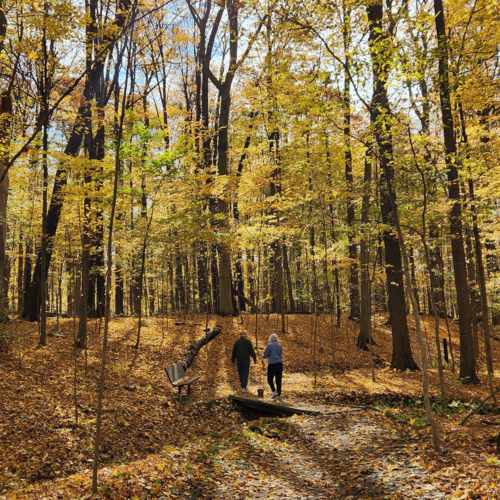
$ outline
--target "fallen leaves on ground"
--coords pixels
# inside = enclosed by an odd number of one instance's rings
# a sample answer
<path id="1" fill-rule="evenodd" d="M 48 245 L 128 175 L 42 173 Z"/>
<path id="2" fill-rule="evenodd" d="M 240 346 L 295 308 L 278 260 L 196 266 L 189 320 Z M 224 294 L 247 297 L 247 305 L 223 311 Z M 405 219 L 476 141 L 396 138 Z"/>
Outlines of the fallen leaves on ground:
<path id="1" fill-rule="evenodd" d="M 500 457 L 496 457 L 494 439 L 500 428 L 482 423 L 499 420 L 496 415 L 474 416 L 465 428 L 456 425 L 472 407 L 470 403 L 488 395 L 489 389 L 482 359 L 479 386 L 462 385 L 447 364 L 445 375 L 449 407 L 446 415 L 438 416 L 444 453 L 434 453 L 423 407 L 420 372 L 397 373 L 389 368 L 392 341 L 385 315 L 373 316 L 376 345 L 372 348 L 376 382 L 371 379 L 372 355 L 354 347 L 358 325 L 343 318 L 341 329 L 334 328 L 334 369 L 330 316 L 319 316 L 316 371 L 312 363 L 314 318 L 306 315 L 287 316 L 287 334 L 280 335 L 285 357 L 284 395 L 287 402 L 334 410 L 350 409 L 346 404 L 375 404 L 383 411 L 280 418 L 238 410 L 227 398 L 238 389 L 237 375 L 229 360 L 233 342 L 243 327 L 262 353 L 270 333 L 280 333 L 280 318 L 259 316 L 259 335 L 255 341 L 255 316 L 245 315 L 239 318 L 209 317 L 209 326 L 222 325 L 222 334 L 201 351 L 187 374 L 201 376 L 188 400 L 178 402 L 162 367 L 183 358 L 190 343 L 203 334 L 206 317 L 194 316 L 145 319 L 140 349 L 134 349 L 137 319 L 116 319 L 111 325 L 106 374 L 99 495 L 104 498 L 374 498 L 404 499 L 409 498 L 499 498 Z M 37 325 L 15 320 L 5 326 L 4 336 L 9 338 L 0 357 L 0 495 L 4 498 L 86 498 L 90 493 L 102 332 L 98 322 L 91 321 L 88 353 L 77 350 L 76 385 L 74 381 L 73 320 L 61 320 L 59 332 L 51 320 L 47 347 L 38 346 Z M 435 365 L 436 353 L 433 344 L 433 318 L 424 318 L 430 366 Z M 271 396 L 259 365 L 251 371 L 250 390 L 255 394 L 262 385 Z M 432 398 L 438 401 L 438 375 L 435 367 L 431 370 Z M 452 322 L 455 363 L 459 359 L 457 326 Z M 494 340 L 494 358 L 499 359 L 500 345 Z M 75 427 L 75 384 L 79 422 Z M 412 330 L 413 353 L 418 352 Z M 442 335 L 447 337 L 446 324 L 442 324 Z"/>

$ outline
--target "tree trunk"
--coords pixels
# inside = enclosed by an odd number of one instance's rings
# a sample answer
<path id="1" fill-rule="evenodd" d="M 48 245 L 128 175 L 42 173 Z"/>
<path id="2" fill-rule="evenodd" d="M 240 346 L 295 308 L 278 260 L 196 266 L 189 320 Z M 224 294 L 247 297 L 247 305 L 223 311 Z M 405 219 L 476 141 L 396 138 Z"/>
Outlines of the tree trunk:
<path id="1" fill-rule="evenodd" d="M 209 302 L 208 289 L 208 271 L 207 252 L 206 245 L 203 241 L 199 241 L 197 245 L 198 246 L 197 259 L 198 290 L 198 293 L 200 305 L 199 309 L 201 311 L 205 309 L 205 302 Z"/>
<path id="2" fill-rule="evenodd" d="M 8 295 L 7 264 L 6 248 L 7 242 L 7 206 L 9 190 L 9 174 L 7 172 L 0 186 L 0 322 L 4 322 L 7 318 L 7 299 Z M 10 145 L 10 126 L 12 114 L 12 100 L 10 94 L 3 92 L 0 96 L 0 177 L 4 175 L 5 170 L 5 165 L 8 160 Z M 3 18 L 0 18 L 0 26 L 3 31 L 5 17 L 1 11 Z M 3 38 L 0 31 L 0 36 L 3 43 Z"/>
<path id="3" fill-rule="evenodd" d="M 352 151 L 351 148 L 351 120 L 350 79 L 349 73 L 350 69 L 350 10 L 345 8 L 345 3 L 343 3 L 343 36 L 345 60 L 344 61 L 344 81 L 343 104 L 344 126 L 343 131 L 344 149 L 345 175 L 347 194 L 347 219 L 348 247 L 350 263 L 350 272 L 349 276 L 350 288 L 349 296 L 350 304 L 350 310 L 349 319 L 358 321 L 360 318 L 360 302 L 359 289 L 358 268 L 357 245 L 354 241 L 355 230 L 353 226 L 355 218 L 355 212 L 353 196 Z"/>
<path id="4" fill-rule="evenodd" d="M 478 328 L 477 303 L 476 286 L 477 286 L 475 269 L 474 254 L 472 246 L 471 234 L 472 230 L 467 230 L 466 235 L 467 268 L 469 285 L 470 295 L 473 341 L 476 363 L 479 357 L 479 335 Z"/>
<path id="5" fill-rule="evenodd" d="M 124 316 L 124 286 L 122 270 L 120 265 L 116 263 L 115 278 L 115 316 Z"/>
<path id="6" fill-rule="evenodd" d="M 429 237 L 432 243 L 429 249 L 430 259 L 431 281 L 431 286 L 434 299 L 438 312 L 440 318 L 444 318 L 446 315 L 446 304 L 444 292 L 445 285 L 443 273 L 441 272 L 442 264 L 442 258 L 440 248 L 435 243 L 439 236 L 437 225 L 431 222 L 429 226 Z"/>
<path id="7" fill-rule="evenodd" d="M 219 292 L 219 314 L 223 316 L 230 316 L 235 314 L 232 300 L 231 263 L 229 243 L 223 240 L 219 244 L 219 280 L 218 284 Z M 221 94 L 218 141 L 218 174 L 225 177 L 228 173 L 228 133 L 229 115 L 231 100 L 229 95 L 229 91 L 224 88 Z M 227 230 L 228 223 L 227 219 L 228 215 L 228 203 L 220 197 L 217 201 L 217 211 L 223 217 L 220 221 L 220 232 L 225 233 Z"/>
<path id="8" fill-rule="evenodd" d="M 379 152 L 381 166 L 380 189 L 382 219 L 385 224 L 393 223 L 390 195 L 386 186 L 387 181 L 391 182 L 394 177 L 392 136 L 389 123 L 382 126 L 390 106 L 387 95 L 387 73 L 385 68 L 387 55 L 380 49 L 388 44 L 388 36 L 382 25 L 383 9 L 382 4 L 368 6 L 368 16 L 370 24 L 370 40 L 373 75 L 373 94 L 371 112 L 371 122 L 374 128 Z M 419 369 L 412 356 L 406 316 L 406 307 L 400 246 L 395 234 L 391 231 L 384 231 L 384 237 L 386 264 L 386 272 L 389 295 L 389 305 L 393 343 L 393 350 L 391 367 L 401 370 L 412 370 Z"/>
<path id="9" fill-rule="evenodd" d="M 81 289 L 79 301 L 79 322 L 77 344 L 77 348 L 85 348 L 87 344 L 87 328 L 88 306 L 89 267 L 90 263 L 90 237 L 88 233 L 85 229 L 88 225 L 84 224 L 84 231 L 82 237 L 82 248 L 81 271 Z M 84 203 L 84 219 L 89 220 L 90 201 L 86 196 Z"/>
<path id="10" fill-rule="evenodd" d="M 462 224 L 462 211 L 458 171 L 456 163 L 456 143 L 451 105 L 448 69 L 448 46 L 445 23 L 443 4 L 442 0 L 434 0 L 435 22 L 438 41 L 438 63 L 439 85 L 444 140 L 445 146 L 445 159 L 448 181 L 448 196 L 454 202 L 451 210 L 450 231 L 452 236 L 451 240 L 453 264 L 459 316 L 460 344 L 460 379 L 465 383 L 479 383 L 476 371 L 471 323 L 471 311 L 468 288 Z"/>
<path id="11" fill-rule="evenodd" d="M 236 257 L 235 267 L 236 273 L 236 287 L 239 293 L 238 298 L 238 307 L 239 311 L 246 311 L 246 306 L 245 301 L 240 297 L 244 295 L 244 282 L 242 260 L 242 255 L 239 251 Z"/>
<path id="12" fill-rule="evenodd" d="M 22 313 L 23 304 L 24 296 L 23 279 L 24 273 L 24 265 L 26 258 L 23 254 L 24 250 L 22 242 L 19 242 L 18 249 L 18 263 L 17 286 L 17 311 L 19 315 Z"/>
<path id="13" fill-rule="evenodd" d="M 414 252 L 413 246 L 409 246 L 409 259 L 411 274 L 411 281 L 414 295 L 416 302 L 418 306 L 418 312 L 420 313 L 421 309 L 420 308 L 420 304 L 417 284 L 416 279 L 415 265 Z"/>
<path id="14" fill-rule="evenodd" d="M 175 262 L 176 263 L 175 270 L 175 283 L 176 293 L 178 297 L 178 306 L 179 310 L 185 311 L 186 309 L 185 290 L 183 277 L 182 266 L 182 259 L 180 254 L 180 250 L 177 251 Z"/>
<path id="15" fill-rule="evenodd" d="M 492 383 L 492 378 L 494 373 L 493 358 L 491 343 L 490 320 L 486 287 L 486 275 L 483 260 L 482 251 L 482 247 L 476 213 L 475 206 L 472 205 L 473 224 L 474 246 L 476 255 L 477 269 L 477 275 L 479 284 L 482 312 L 482 322 L 484 333 L 485 348 L 488 374 L 490 383 L 490 389 L 493 390 Z M 469 177 L 469 192 L 471 200 L 475 199 L 473 181 L 471 177 Z"/>
<path id="16" fill-rule="evenodd" d="M 371 287 L 369 267 L 369 259 L 370 255 L 369 242 L 369 227 L 364 227 L 363 237 L 360 247 L 361 269 L 361 299 L 360 322 L 360 331 L 357 342 L 357 346 L 367 351 L 369 342 L 372 342 L 371 333 Z M 362 220 L 366 222 L 369 216 L 370 202 L 370 194 L 372 174 L 372 158 L 367 155 L 365 162 L 364 181 L 364 187 L 362 201 Z"/>
<path id="17" fill-rule="evenodd" d="M 283 246 L 283 265 L 285 272 L 287 283 L 287 288 L 289 304 L 289 310 L 290 314 L 295 314 L 296 310 L 293 290 L 293 286 L 288 258 L 288 248 L 285 243 Z"/>

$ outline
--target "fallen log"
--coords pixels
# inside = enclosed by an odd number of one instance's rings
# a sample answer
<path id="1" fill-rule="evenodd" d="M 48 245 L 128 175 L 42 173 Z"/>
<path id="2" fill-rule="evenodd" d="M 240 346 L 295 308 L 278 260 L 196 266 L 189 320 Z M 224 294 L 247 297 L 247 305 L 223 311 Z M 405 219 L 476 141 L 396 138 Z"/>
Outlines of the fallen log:
<path id="1" fill-rule="evenodd" d="M 221 333 L 221 328 L 219 327 L 210 330 L 202 337 L 195 341 L 189 346 L 187 356 L 182 362 L 186 370 L 192 363 L 202 347 L 207 344 L 215 338 Z"/>
<path id="2" fill-rule="evenodd" d="M 248 299 L 240 292 L 236 289 L 233 286 L 232 289 L 233 295 L 236 295 L 242 300 L 249 306 L 252 308 L 252 312 L 258 311 L 256 312 L 260 313 L 260 309 Z"/>

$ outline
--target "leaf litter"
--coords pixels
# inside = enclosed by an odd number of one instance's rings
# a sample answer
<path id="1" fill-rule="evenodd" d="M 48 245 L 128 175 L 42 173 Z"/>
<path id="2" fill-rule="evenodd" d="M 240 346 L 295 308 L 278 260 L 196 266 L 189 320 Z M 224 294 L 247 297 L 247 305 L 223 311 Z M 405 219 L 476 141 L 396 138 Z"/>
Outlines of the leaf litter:
<path id="1" fill-rule="evenodd" d="M 492 413 L 473 417 L 465 428 L 457 425 L 473 404 L 489 394 L 483 359 L 480 365 L 480 386 L 463 386 L 447 365 L 445 375 L 449 404 L 448 414 L 437 416 L 445 453 L 434 454 L 421 400 L 421 373 L 399 373 L 390 369 L 391 338 L 384 314 L 374 317 L 374 336 L 378 346 L 373 347 L 376 381 L 372 383 L 370 354 L 354 347 L 358 325 L 343 318 L 341 328 L 335 331 L 335 371 L 332 364 L 330 317 L 319 317 L 316 389 L 313 384 L 311 317 L 304 315 L 287 316 L 287 333 L 280 336 L 285 355 L 284 398 L 289 403 L 306 405 L 329 411 L 353 409 L 346 404 L 375 405 L 383 412 L 362 412 L 283 418 L 237 410 L 227 397 L 238 390 L 237 375 L 229 360 L 233 342 L 243 327 L 255 344 L 255 317 L 247 314 L 240 318 L 210 318 L 210 326 L 222 325 L 222 334 L 199 353 L 188 374 L 201 376 L 189 398 L 179 402 L 164 373 L 163 366 L 182 359 L 186 349 L 202 333 L 206 317 L 194 315 L 178 318 L 147 318 L 138 350 L 133 349 L 137 319 L 117 319 L 112 321 L 107 366 L 98 498 L 155 498 L 322 498 L 371 499 L 442 498 L 499 499 L 500 459 L 495 453 L 494 439 L 500 428 L 483 424 L 482 419 L 494 424 L 499 418 Z M 101 333 L 97 322 L 90 325 L 87 376 L 84 367 L 84 353 L 79 351 L 77 381 L 79 425 L 74 426 L 72 321 L 62 320 L 58 337 L 49 337 L 48 347 L 37 346 L 37 326 L 16 320 L 7 325 L 10 340 L 0 354 L 0 497 L 7 499 L 36 498 L 90 498 Z M 266 345 L 268 334 L 279 332 L 279 317 L 259 317 L 258 353 Z M 266 379 L 258 366 L 251 369 L 250 390 L 254 395 Z M 438 399 L 437 368 L 430 371 L 434 402 Z M 437 358 L 430 341 L 428 345 L 430 365 Z M 453 344 L 458 345 L 457 325 L 452 325 Z M 494 341 L 494 357 L 499 360 L 500 348 Z M 428 332 L 432 332 L 432 318 L 426 318 Z M 417 343 L 412 330 L 412 344 Z"/>

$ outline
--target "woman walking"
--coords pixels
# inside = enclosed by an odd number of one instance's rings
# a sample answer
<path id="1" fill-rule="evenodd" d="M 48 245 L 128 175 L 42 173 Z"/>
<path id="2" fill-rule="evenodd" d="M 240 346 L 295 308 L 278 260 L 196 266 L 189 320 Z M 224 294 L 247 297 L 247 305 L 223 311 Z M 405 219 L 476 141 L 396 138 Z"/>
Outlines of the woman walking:
<path id="1" fill-rule="evenodd" d="M 264 369 L 264 359 L 268 360 L 267 378 L 270 387 L 273 392 L 271 399 L 275 399 L 281 396 L 282 375 L 283 369 L 282 346 L 279 342 L 278 336 L 276 334 L 272 334 L 269 338 L 269 342 L 262 356 L 262 365 Z M 274 380 L 277 382 L 275 387 Z"/>

